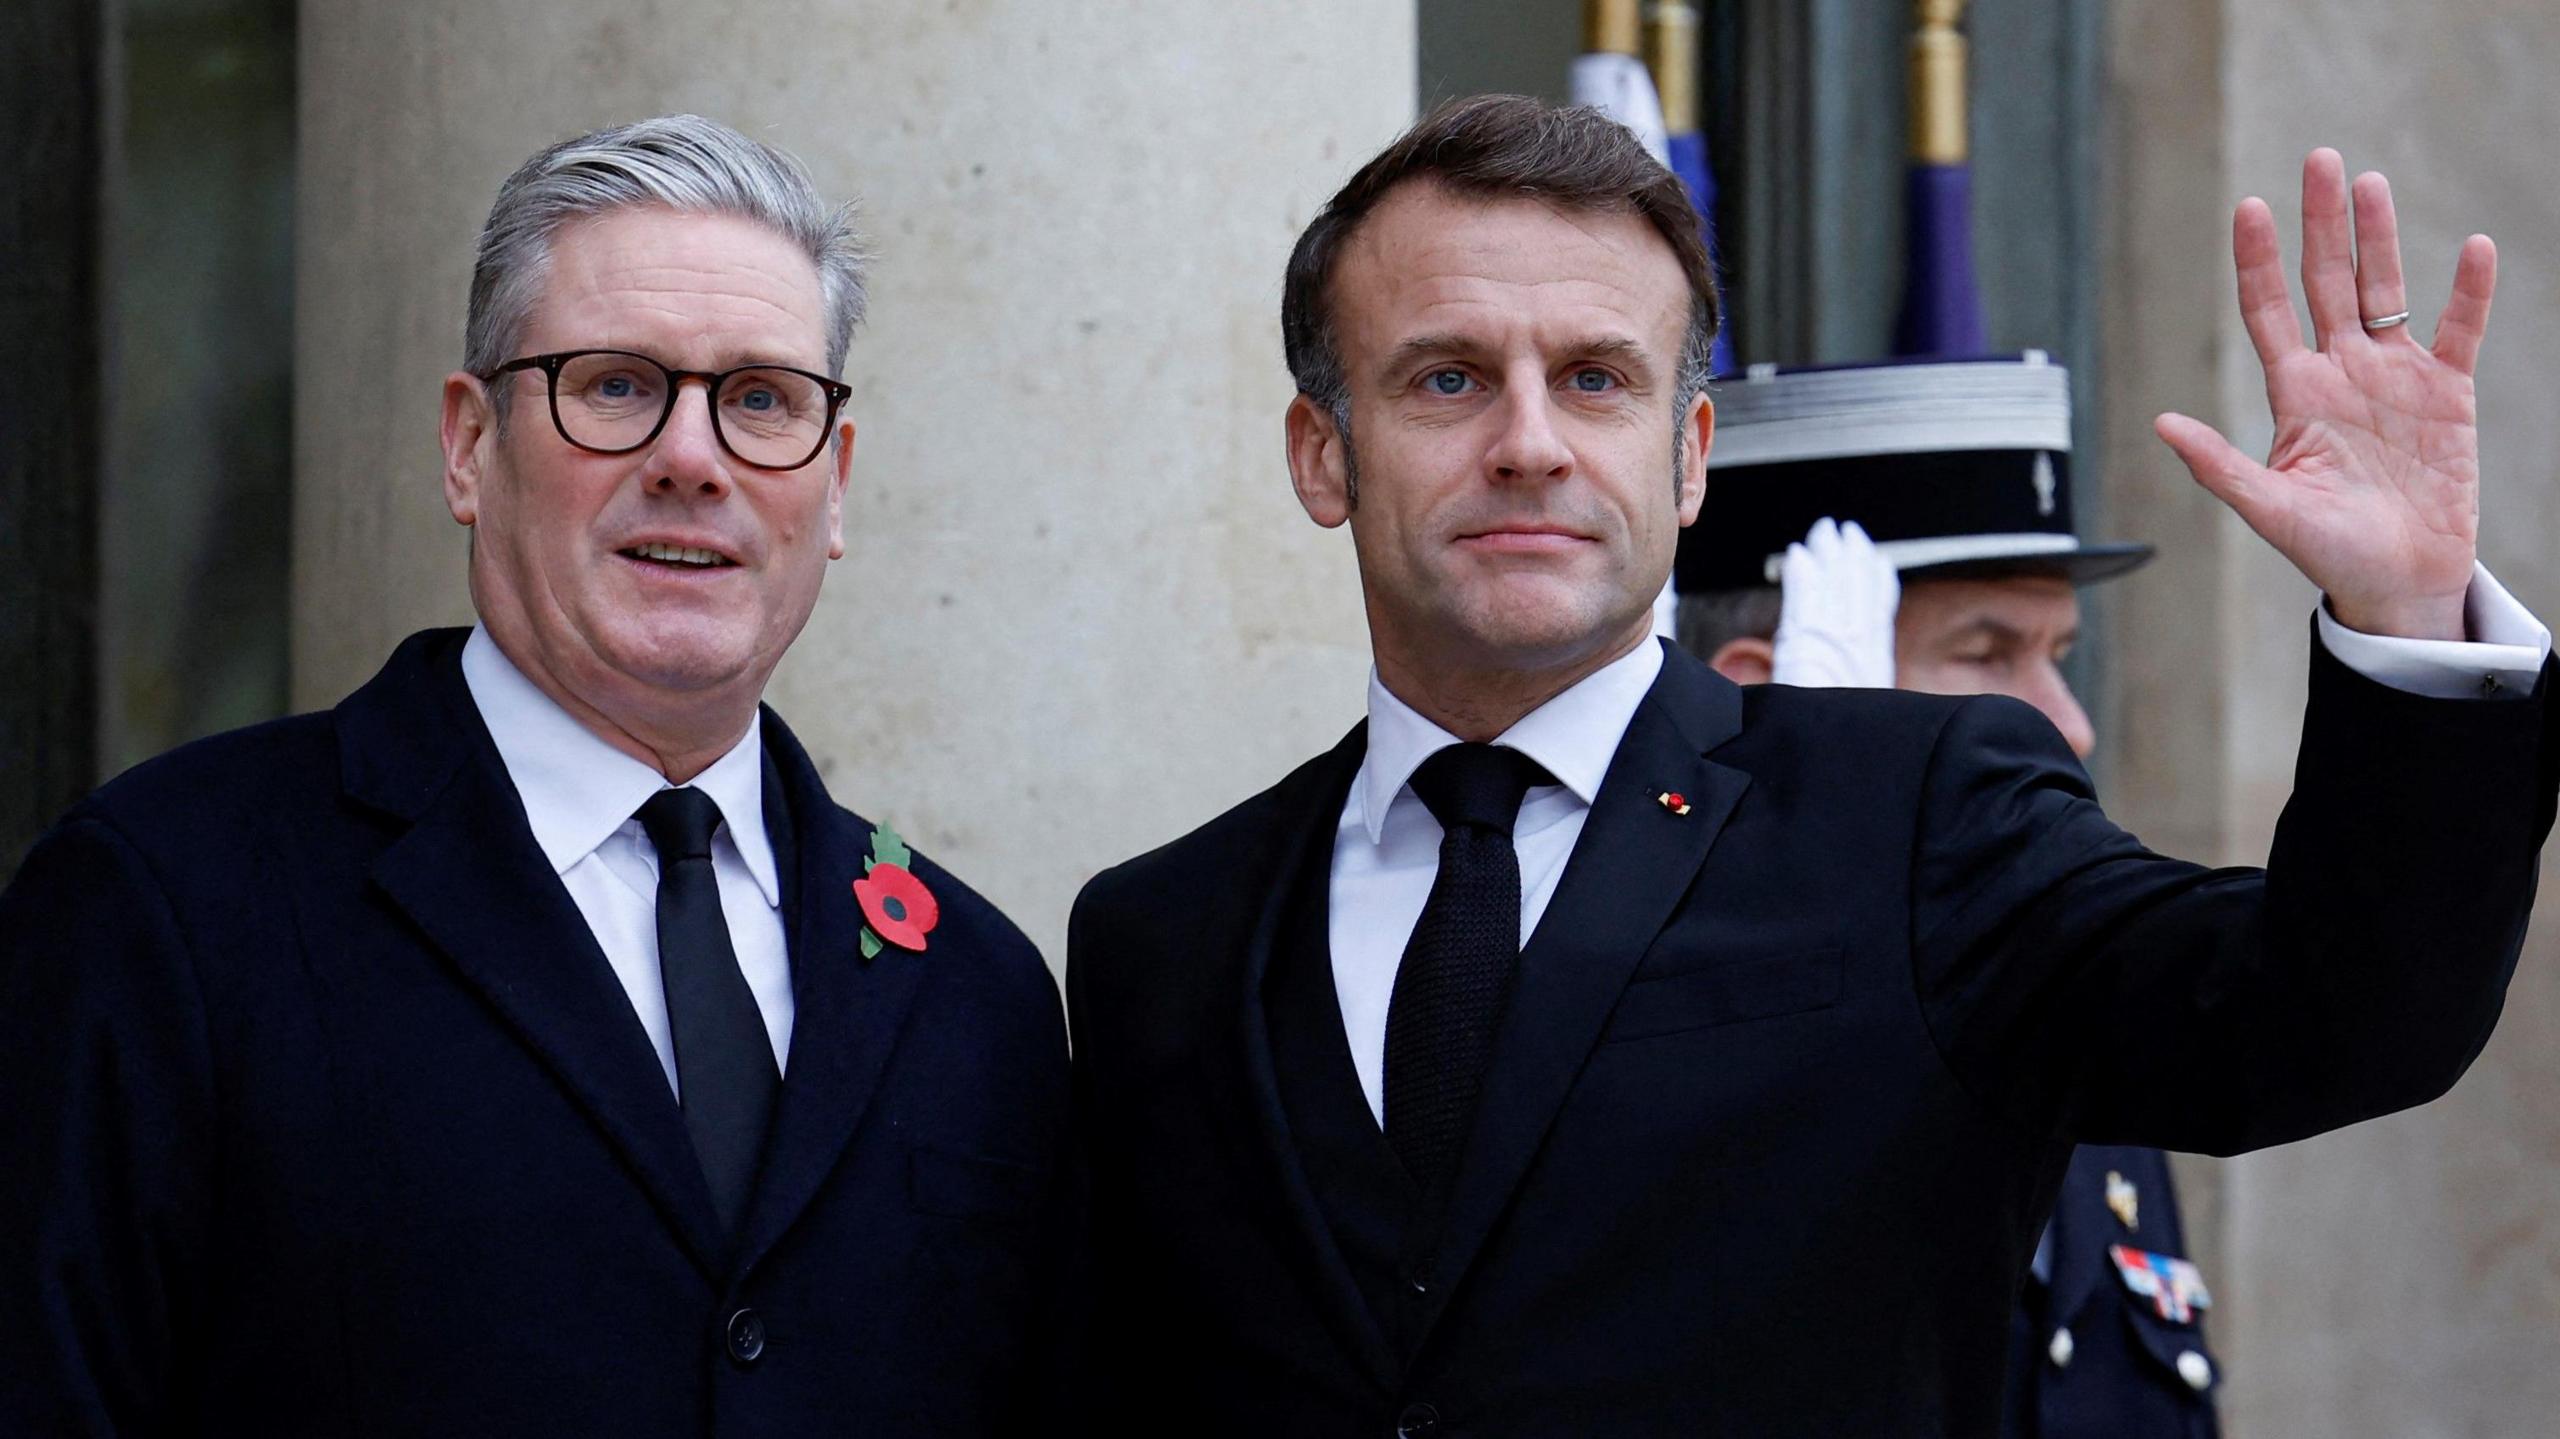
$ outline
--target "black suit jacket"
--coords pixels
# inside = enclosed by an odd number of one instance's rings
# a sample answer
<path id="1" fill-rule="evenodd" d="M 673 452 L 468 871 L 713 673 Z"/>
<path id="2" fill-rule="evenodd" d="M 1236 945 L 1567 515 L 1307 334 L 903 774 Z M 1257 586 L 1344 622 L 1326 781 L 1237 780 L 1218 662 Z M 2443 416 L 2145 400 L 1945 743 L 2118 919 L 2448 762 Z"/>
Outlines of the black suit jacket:
<path id="1" fill-rule="evenodd" d="M 82 802 L 33 852 L 0 904 L 0 1433 L 21 1434 L 500 1435 L 983 1434 L 1028 1427 L 1060 1240 L 1067 1073 L 1057 992 L 1033 947 L 998 912 L 928 860 L 916 864 L 942 910 L 925 952 L 860 957 L 856 898 L 871 826 L 832 803 L 806 754 L 768 710 L 762 718 L 796 1008 L 787 1075 L 742 1235 L 724 1243 L 670 1087 L 617 979 L 541 852 L 458 671 L 462 631 L 420 634 L 337 710 L 216 737 L 137 768 Z"/>
<path id="2" fill-rule="evenodd" d="M 2426 1100 L 2448 1088 L 2488 1037 L 2519 947 L 2554 789 L 2542 700 L 2431 702 L 2386 689 L 2317 654 L 2298 781 L 2267 870 L 2210 870 L 2154 855 L 2104 817 L 2051 725 L 2013 700 L 1733 686 L 1674 649 L 1626 732 L 1546 915 L 1526 946 L 1409 1348 L 1391 1340 L 1348 1269 L 1290 1134 L 1269 1039 L 1267 982 L 1291 882 L 1331 838 L 1365 743 L 1361 732 L 1203 829 L 1095 879 L 1071 925 L 1068 995 L 1095 1217 L 1094 1371 L 1109 1420 L 1259 1435 L 1986 1435 L 1997 1432 L 2008 1314 L 2074 1139 L 2226 1153 L 2285 1141 Z"/>

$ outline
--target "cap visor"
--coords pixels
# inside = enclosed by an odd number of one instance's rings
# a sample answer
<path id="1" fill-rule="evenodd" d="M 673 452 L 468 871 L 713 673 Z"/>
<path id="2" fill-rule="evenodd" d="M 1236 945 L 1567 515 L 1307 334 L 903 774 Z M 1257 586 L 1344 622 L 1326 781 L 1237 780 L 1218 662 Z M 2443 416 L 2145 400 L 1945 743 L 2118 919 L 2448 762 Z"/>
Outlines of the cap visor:
<path id="1" fill-rule="evenodd" d="M 2099 543 L 2057 553 L 1954 561 L 1905 569 L 1900 574 L 1905 583 L 1923 580 L 2030 576 L 2060 578 L 2078 587 L 2115 578 L 2147 564 L 2157 552 L 2152 545 L 2137 543 Z"/>

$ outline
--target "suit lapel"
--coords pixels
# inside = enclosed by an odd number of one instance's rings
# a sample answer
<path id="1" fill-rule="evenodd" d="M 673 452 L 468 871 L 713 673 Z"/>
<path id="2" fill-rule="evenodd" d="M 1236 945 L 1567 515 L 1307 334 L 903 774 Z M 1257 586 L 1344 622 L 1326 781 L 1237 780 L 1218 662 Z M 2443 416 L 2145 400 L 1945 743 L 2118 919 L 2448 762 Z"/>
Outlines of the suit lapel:
<path id="1" fill-rule="evenodd" d="M 431 632 L 406 642 L 384 671 L 338 710 L 345 778 L 351 797 L 415 822 L 375 860 L 373 880 L 531 1049 L 617 1149 L 697 1265 L 714 1277 L 722 1269 L 718 1221 L 664 1070 L 592 934 L 532 837 L 523 809 L 460 677 L 460 632 Z"/>
<path id="2" fill-rule="evenodd" d="M 742 1276 L 766 1255 L 807 1208 L 853 1137 L 874 1096 L 929 966 L 950 963 L 957 925 L 935 929 L 921 954 L 890 946 L 866 961 L 858 948 L 864 920 L 852 888 L 869 855 L 870 827 L 831 801 L 808 756 L 769 708 L 762 714 L 770 789 L 779 786 L 781 805 L 768 796 L 768 816 L 778 815 L 794 853 L 784 883 L 795 1013 L 786 1076 L 744 1228 L 737 1272 Z"/>
<path id="3" fill-rule="evenodd" d="M 1381 1387 L 1391 1392 L 1400 1384 L 1401 1365 L 1339 1249 L 1304 1166 L 1281 1094 L 1264 995 L 1277 947 L 1299 883 L 1318 847 L 1329 858 L 1333 832 L 1366 749 L 1366 725 L 1356 726 L 1332 752 L 1294 777 L 1297 782 L 1280 803 L 1284 816 L 1268 868 L 1275 877 L 1251 917 L 1228 1008 L 1234 1016 L 1232 1063 L 1212 1059 L 1209 1068 L 1233 1125 L 1220 1127 L 1241 1134 L 1251 1168 L 1268 1183 L 1259 1192 L 1275 1194 L 1292 1234 L 1298 1266 L 1336 1338 Z"/>
<path id="4" fill-rule="evenodd" d="M 1670 650 L 1652 692 L 1639 705 L 1612 761 L 1552 899 L 1524 951 L 1437 1246 L 1433 1306 L 1424 1323 L 1426 1336 L 1511 1199 L 1635 967 L 1674 912 L 1749 783 L 1746 774 L 1703 757 L 1740 729 L 1739 691 L 1677 650 Z M 1666 791 L 1681 795 L 1690 813 L 1677 815 L 1658 800 Z"/>

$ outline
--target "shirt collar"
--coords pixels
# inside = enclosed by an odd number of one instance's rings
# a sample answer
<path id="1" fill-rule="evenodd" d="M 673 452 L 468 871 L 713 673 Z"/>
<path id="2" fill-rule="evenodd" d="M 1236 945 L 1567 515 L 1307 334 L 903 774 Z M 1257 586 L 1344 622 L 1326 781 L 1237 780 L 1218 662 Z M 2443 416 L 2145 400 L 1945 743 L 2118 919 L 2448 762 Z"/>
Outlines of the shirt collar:
<path id="1" fill-rule="evenodd" d="M 660 771 L 618 750 L 586 728 L 523 675 L 482 627 L 475 627 L 464 647 L 461 663 L 466 684 L 524 806 L 534 838 L 556 873 L 564 873 L 613 835 L 658 790 L 671 787 Z M 764 821 L 759 726 L 752 721 L 739 741 L 689 783 L 715 800 L 738 853 L 768 904 L 780 905 L 777 867 Z"/>
<path id="2" fill-rule="evenodd" d="M 1657 679 L 1664 660 L 1660 642 L 1648 639 L 1521 718 L 1494 740 L 1535 760 L 1585 804 L 1591 804 L 1635 710 Z M 1380 843 L 1390 806 L 1425 759 L 1460 740 L 1392 694 L 1373 667 L 1369 685 L 1367 748 L 1363 769 L 1363 819 L 1370 842 Z"/>

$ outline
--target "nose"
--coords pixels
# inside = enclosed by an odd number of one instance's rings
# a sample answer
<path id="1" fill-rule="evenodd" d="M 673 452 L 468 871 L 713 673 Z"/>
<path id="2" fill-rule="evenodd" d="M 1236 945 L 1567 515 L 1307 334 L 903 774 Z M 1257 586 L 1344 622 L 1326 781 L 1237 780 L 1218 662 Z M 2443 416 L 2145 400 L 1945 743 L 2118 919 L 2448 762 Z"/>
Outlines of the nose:
<path id="1" fill-rule="evenodd" d="M 649 450 L 646 485 L 657 492 L 717 498 L 727 495 L 733 484 L 726 453 L 720 443 L 712 417 L 712 397 L 708 384 L 689 378 L 679 383 L 673 409 Z M 696 404 L 692 393 L 698 390 L 702 398 Z"/>
<path id="2" fill-rule="evenodd" d="M 1556 428 L 1552 398 L 1543 382 L 1510 385 L 1500 408 L 1501 428 L 1487 456 L 1487 464 L 1498 482 L 1518 482 L 1561 478 L 1571 471 L 1575 457 Z"/>
<path id="3" fill-rule="evenodd" d="M 2084 760 L 2095 750 L 2094 726 L 2057 667 L 2047 662 L 2039 666 L 2029 693 L 2021 696 L 2050 719 L 2077 757 Z"/>

